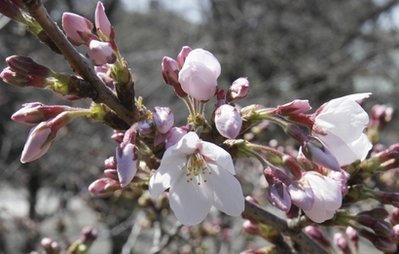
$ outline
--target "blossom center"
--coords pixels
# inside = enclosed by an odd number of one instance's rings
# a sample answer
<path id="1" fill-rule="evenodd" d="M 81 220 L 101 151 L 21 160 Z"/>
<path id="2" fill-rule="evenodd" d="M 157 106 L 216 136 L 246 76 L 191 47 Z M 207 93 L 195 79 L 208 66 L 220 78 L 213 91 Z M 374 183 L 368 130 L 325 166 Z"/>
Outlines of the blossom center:
<path id="1" fill-rule="evenodd" d="M 188 159 L 186 166 L 186 180 L 188 183 L 191 182 L 195 182 L 199 185 L 201 185 L 201 182 L 205 183 L 207 182 L 206 175 L 211 173 L 203 156 L 199 153 L 193 153 Z"/>

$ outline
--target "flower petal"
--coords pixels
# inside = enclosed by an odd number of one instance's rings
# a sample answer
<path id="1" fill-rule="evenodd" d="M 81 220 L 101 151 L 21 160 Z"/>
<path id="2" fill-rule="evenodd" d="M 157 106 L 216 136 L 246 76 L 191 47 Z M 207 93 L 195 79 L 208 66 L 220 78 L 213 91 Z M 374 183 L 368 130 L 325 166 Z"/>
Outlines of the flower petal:
<path id="1" fill-rule="evenodd" d="M 199 48 L 191 51 L 188 55 L 185 60 L 185 64 L 200 63 L 204 63 L 213 72 L 215 76 L 219 76 L 221 72 L 221 67 L 219 62 L 213 54 L 208 51 L 207 51 L 203 49 Z"/>
<path id="2" fill-rule="evenodd" d="M 212 143 L 204 141 L 203 140 L 200 144 L 200 154 L 204 156 L 208 164 L 215 164 L 221 168 L 228 171 L 230 174 L 235 175 L 235 169 L 233 161 L 231 156 L 227 151 L 220 147 Z"/>
<path id="3" fill-rule="evenodd" d="M 165 153 L 161 161 L 160 167 L 159 167 L 154 175 L 150 179 L 149 185 L 149 189 L 150 195 L 154 198 L 158 197 L 161 193 L 171 186 L 171 182 L 178 177 L 183 174 L 182 170 L 185 166 L 187 161 L 185 155 L 180 154 L 174 150 L 168 149 Z"/>
<path id="4" fill-rule="evenodd" d="M 171 150 L 174 154 L 174 152 L 186 155 L 190 155 L 194 153 L 198 147 L 198 142 L 199 144 L 200 140 L 198 136 L 195 132 L 189 132 L 183 136 L 179 141 L 178 143 L 170 147 L 167 151 Z"/>
<path id="5" fill-rule="evenodd" d="M 213 174 L 207 175 L 206 179 L 209 184 L 209 188 L 213 191 L 214 201 L 213 205 L 220 210 L 229 215 L 234 216 L 239 216 L 244 210 L 244 198 L 242 189 L 241 185 L 237 179 L 228 171 L 223 168 L 219 169 L 216 165 L 212 164 L 207 164 Z"/>
<path id="6" fill-rule="evenodd" d="M 196 181 L 187 182 L 184 175 L 180 175 L 179 178 L 174 181 L 170 189 L 170 193 L 169 200 L 170 206 L 178 220 L 185 225 L 195 225 L 203 221 L 208 213 L 210 209 L 212 204 L 212 200 L 210 197 L 208 188 L 205 184 L 197 185 Z"/>

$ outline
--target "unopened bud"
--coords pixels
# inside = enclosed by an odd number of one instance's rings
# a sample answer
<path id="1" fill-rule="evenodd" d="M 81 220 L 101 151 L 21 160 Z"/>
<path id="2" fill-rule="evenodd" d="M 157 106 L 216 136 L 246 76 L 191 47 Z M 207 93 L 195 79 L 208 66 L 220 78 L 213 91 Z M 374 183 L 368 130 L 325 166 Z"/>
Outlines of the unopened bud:
<path id="1" fill-rule="evenodd" d="M 377 105 L 379 104 L 375 105 L 371 108 L 371 118 L 369 124 L 369 126 L 375 127 L 379 129 L 383 128 L 384 126 L 392 120 L 393 110 L 393 108 L 386 105 Z"/>
<path id="2" fill-rule="evenodd" d="M 330 241 L 326 238 L 320 229 L 316 226 L 306 226 L 304 229 L 305 234 L 307 235 L 319 243 L 323 246 L 327 248 L 329 248 L 331 245 Z"/>
<path id="3" fill-rule="evenodd" d="M 102 2 L 98 1 L 95 12 L 95 23 L 97 30 L 97 32 L 101 38 L 107 41 L 109 41 L 113 36 L 113 31 L 112 26 L 105 12 L 105 9 Z"/>
<path id="4" fill-rule="evenodd" d="M 42 65 L 37 63 L 30 58 L 23 56 L 13 55 L 6 58 L 6 61 L 10 68 L 16 72 L 17 72 L 24 75 L 34 75 L 40 77 L 46 78 L 51 75 L 51 70 L 45 66 Z"/>
<path id="5" fill-rule="evenodd" d="M 136 174 L 137 170 L 136 152 L 135 150 L 137 149 L 135 145 L 129 143 L 129 144 L 126 145 L 122 147 L 118 146 L 116 150 L 116 157 L 115 155 L 118 176 L 121 187 L 124 187 L 128 185 L 132 180 Z"/>
<path id="6" fill-rule="evenodd" d="M 344 253 L 346 254 L 350 254 L 351 252 L 349 245 L 345 237 L 342 233 L 338 232 L 336 233 L 335 233 L 333 238 L 334 240 L 335 245 Z"/>
<path id="7" fill-rule="evenodd" d="M 112 139 L 118 143 L 121 143 L 123 141 L 124 133 L 125 132 L 119 131 L 114 131 L 114 132 L 111 136 Z"/>
<path id="8" fill-rule="evenodd" d="M 186 94 L 182 89 L 180 82 L 178 80 L 179 68 L 177 62 L 173 59 L 169 57 L 165 56 L 162 60 L 161 66 L 163 79 L 169 85 L 173 86 L 175 92 L 178 96 L 183 97 L 187 96 L 187 92 Z"/>
<path id="9" fill-rule="evenodd" d="M 80 237 L 80 241 L 87 246 L 90 246 L 94 241 L 97 237 L 97 230 L 93 229 L 91 226 L 87 226 L 82 229 Z"/>
<path id="10" fill-rule="evenodd" d="M 181 50 L 177 56 L 177 58 L 176 58 L 179 69 L 181 69 L 184 64 L 185 60 L 187 56 L 191 51 L 192 50 L 191 48 L 187 46 L 183 46 Z"/>
<path id="11" fill-rule="evenodd" d="M 154 132 L 154 129 L 153 122 L 149 120 L 145 120 L 138 122 L 137 126 L 137 130 L 138 132 L 141 136 L 145 136 L 149 135 Z"/>
<path id="12" fill-rule="evenodd" d="M 365 230 L 361 230 L 360 233 L 360 235 L 364 237 L 370 241 L 376 248 L 384 252 L 391 253 L 392 253 L 396 252 L 397 248 L 397 246 L 395 242 L 394 242 L 390 239 L 385 237 L 381 237 L 369 231 Z"/>
<path id="13" fill-rule="evenodd" d="M 88 188 L 89 192 L 96 196 L 101 197 L 105 197 L 110 195 L 116 190 L 120 189 L 120 184 L 117 180 L 109 178 L 100 178 L 90 184 Z"/>
<path id="14" fill-rule="evenodd" d="M 373 217 L 366 215 L 359 215 L 361 216 L 357 216 L 357 222 L 367 227 L 371 228 L 374 232 L 380 236 L 384 237 L 389 238 L 393 237 L 394 233 L 392 229 L 392 225 L 389 223 L 383 220 L 374 219 Z"/>
<path id="15" fill-rule="evenodd" d="M 276 182 L 269 186 L 268 193 L 269 200 L 270 200 L 273 205 L 283 211 L 289 211 L 291 207 L 292 201 L 291 203 L 291 198 L 287 187 L 284 183 L 276 181 Z"/>
<path id="16" fill-rule="evenodd" d="M 104 42 L 96 40 L 91 40 L 89 44 L 89 49 L 88 54 L 89 56 L 93 61 L 96 65 L 102 65 L 108 63 L 114 63 L 116 59 L 115 55 L 114 55 L 112 47 L 110 43 L 108 42 Z"/>
<path id="17" fill-rule="evenodd" d="M 349 226 L 348 226 L 345 231 L 346 235 L 353 244 L 357 250 L 358 247 L 359 237 L 358 233 L 353 227 Z"/>
<path id="18" fill-rule="evenodd" d="M 0 77 L 5 83 L 21 87 L 25 87 L 30 86 L 35 87 L 42 88 L 46 87 L 46 78 L 39 76 L 31 75 L 27 75 L 14 71 L 12 68 L 8 67 L 4 69 L 3 69 L 1 73 L 0 72 Z"/>
<path id="19" fill-rule="evenodd" d="M 250 220 L 244 220 L 243 225 L 244 226 L 242 226 L 245 232 L 252 235 L 256 235 L 259 234 L 260 231 L 257 225 Z"/>
<path id="20" fill-rule="evenodd" d="M 166 135 L 165 142 L 165 147 L 166 149 L 172 146 L 178 142 L 184 135 L 188 133 L 189 129 L 187 127 L 183 126 L 183 127 L 172 127 Z"/>
<path id="21" fill-rule="evenodd" d="M 11 118 L 14 121 L 30 125 L 33 124 L 37 124 L 55 117 L 63 112 L 71 109 L 70 107 L 62 105 L 45 105 L 39 102 L 34 102 L 32 103 L 27 103 L 22 105 L 23 107 L 12 115 Z"/>
<path id="22" fill-rule="evenodd" d="M 234 107 L 230 105 L 226 104 L 225 104 L 221 106 L 215 111 L 215 124 L 218 131 L 221 135 L 227 138 L 233 139 L 237 137 L 240 133 L 242 125 L 242 119 L 239 111 Z"/>
<path id="23" fill-rule="evenodd" d="M 65 12 L 62 16 L 62 25 L 64 32 L 65 30 L 66 35 L 71 42 L 77 46 L 83 44 L 87 45 L 94 36 L 92 33 L 94 27 L 91 21 L 79 15 L 69 12 Z"/>
<path id="24" fill-rule="evenodd" d="M 170 108 L 168 107 L 158 107 L 158 106 L 154 108 L 153 115 L 154 122 L 156 126 L 158 131 L 163 134 L 165 134 L 173 127 L 174 123 L 174 116 Z"/>
<path id="25" fill-rule="evenodd" d="M 334 156 L 321 142 L 314 138 L 313 138 L 306 142 L 305 142 L 303 148 L 302 146 L 302 151 L 306 158 L 323 167 L 324 167 L 328 168 L 332 170 L 338 171 L 340 170 L 340 166 L 337 160 Z"/>
<path id="26" fill-rule="evenodd" d="M 228 102 L 240 99 L 245 97 L 247 94 L 249 90 L 249 86 L 250 87 L 248 79 L 244 77 L 241 77 L 234 81 L 229 89 L 226 94 L 226 99 Z"/>
<path id="27" fill-rule="evenodd" d="M 116 169 L 116 163 L 115 158 L 116 157 L 112 156 L 108 158 L 104 161 L 104 164 L 105 168 L 110 169 Z"/>
<path id="28" fill-rule="evenodd" d="M 308 100 L 299 100 L 297 99 L 293 101 L 282 105 L 279 105 L 276 110 L 278 114 L 285 116 L 289 116 L 301 114 L 308 112 L 310 109 L 311 111 L 311 107 Z"/>

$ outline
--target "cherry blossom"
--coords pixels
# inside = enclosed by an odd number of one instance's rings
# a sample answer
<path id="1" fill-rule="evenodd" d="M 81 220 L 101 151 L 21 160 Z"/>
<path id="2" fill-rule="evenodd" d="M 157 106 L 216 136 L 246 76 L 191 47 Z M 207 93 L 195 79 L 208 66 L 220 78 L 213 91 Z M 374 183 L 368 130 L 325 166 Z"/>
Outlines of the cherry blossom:
<path id="1" fill-rule="evenodd" d="M 356 101 L 370 97 L 370 93 L 358 93 L 334 99 L 328 102 L 318 109 L 315 115 L 313 130 L 313 135 L 320 139 L 326 146 L 329 151 L 334 155 L 341 166 L 349 164 L 357 160 L 364 160 L 372 146 L 371 142 L 363 132 L 369 121 L 368 115 L 364 110 Z"/>
<path id="2" fill-rule="evenodd" d="M 244 211 L 244 198 L 241 186 L 239 182 L 234 176 L 235 170 L 231 155 L 217 145 L 207 142 L 201 140 L 195 132 L 189 132 L 181 138 L 179 142 L 167 149 L 162 159 L 160 166 L 154 175 L 150 178 L 149 190 L 152 197 L 156 198 L 164 191 L 169 188 L 169 200 L 170 206 L 179 221 L 186 225 L 194 225 L 203 221 L 212 206 L 231 216 L 238 216 Z"/>

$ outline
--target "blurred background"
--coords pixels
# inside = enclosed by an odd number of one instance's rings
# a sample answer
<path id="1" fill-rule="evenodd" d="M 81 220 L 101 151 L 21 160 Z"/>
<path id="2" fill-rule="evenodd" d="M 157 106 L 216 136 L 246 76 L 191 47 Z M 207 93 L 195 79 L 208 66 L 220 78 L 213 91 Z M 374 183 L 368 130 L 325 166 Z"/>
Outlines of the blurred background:
<path id="1" fill-rule="evenodd" d="M 294 99 L 309 99 L 313 109 L 330 99 L 354 92 L 373 92 L 372 96 L 365 106 L 368 110 L 371 105 L 386 103 L 398 110 L 399 84 L 399 0 L 298 0 L 294 1 L 286 0 L 110 0 L 103 1 L 115 30 L 118 45 L 133 71 L 136 83 L 136 94 L 142 96 L 148 108 L 158 105 L 171 107 L 180 124 L 187 117 L 182 103 L 162 80 L 160 65 L 162 57 L 166 55 L 175 58 L 182 46 L 199 47 L 213 52 L 222 64 L 222 71 L 218 84 L 225 89 L 237 78 L 247 76 L 252 86 L 244 106 L 254 103 L 270 106 L 286 103 Z M 103 173 L 103 160 L 114 153 L 115 143 L 109 138 L 113 131 L 105 126 L 84 120 L 76 120 L 61 132 L 48 154 L 36 162 L 24 165 L 18 161 L 29 128 L 10 121 L 10 116 L 26 102 L 40 101 L 46 104 L 71 104 L 47 91 L 12 87 L 0 82 L 0 253 L 25 253 L 40 249 L 37 244 L 43 236 L 49 236 L 60 241 L 64 245 L 75 240 L 84 225 L 93 225 L 99 232 L 99 238 L 91 253 L 121 253 L 129 235 L 136 215 L 135 201 L 126 202 L 126 197 L 103 199 L 91 199 L 86 187 Z M 40 43 L 21 26 L 0 15 L 0 67 L 5 68 L 4 58 L 13 54 L 26 55 L 58 72 L 72 73 L 62 56 L 57 55 Z M 95 0 L 59 0 L 45 2 L 52 17 L 59 22 L 63 12 L 70 11 L 94 20 Z M 395 118 L 382 137 L 382 142 L 390 144 L 399 142 L 398 122 Z M 234 253 L 247 247 L 243 240 L 242 245 L 223 253 Z M 133 248 L 133 253 L 148 253 L 145 251 Z M 83 106 L 89 105 L 88 100 L 77 103 Z"/>

